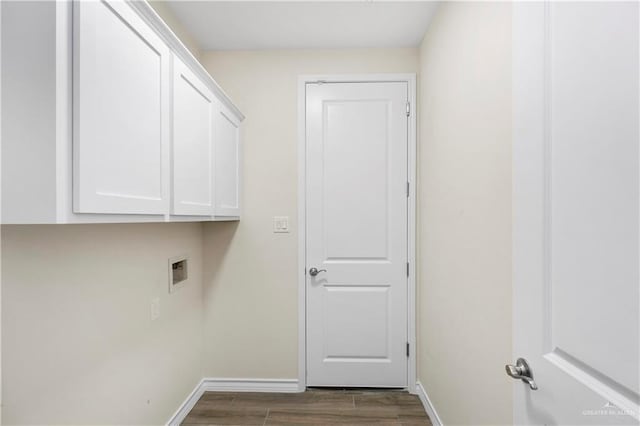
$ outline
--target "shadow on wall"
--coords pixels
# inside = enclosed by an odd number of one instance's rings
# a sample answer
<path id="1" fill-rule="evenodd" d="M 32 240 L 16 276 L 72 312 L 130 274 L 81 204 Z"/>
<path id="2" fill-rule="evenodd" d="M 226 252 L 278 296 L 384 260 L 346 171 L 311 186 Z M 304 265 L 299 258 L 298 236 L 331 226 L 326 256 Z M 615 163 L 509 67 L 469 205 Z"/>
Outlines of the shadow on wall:
<path id="1" fill-rule="evenodd" d="M 206 223 L 203 244 L 205 256 L 203 259 L 203 281 L 204 285 L 203 290 L 205 300 L 211 290 L 210 284 L 214 282 L 221 265 L 223 264 L 231 243 L 238 228 L 240 222 L 236 221 L 220 222 Z M 216 227 L 214 232 L 208 232 L 212 227 Z"/>

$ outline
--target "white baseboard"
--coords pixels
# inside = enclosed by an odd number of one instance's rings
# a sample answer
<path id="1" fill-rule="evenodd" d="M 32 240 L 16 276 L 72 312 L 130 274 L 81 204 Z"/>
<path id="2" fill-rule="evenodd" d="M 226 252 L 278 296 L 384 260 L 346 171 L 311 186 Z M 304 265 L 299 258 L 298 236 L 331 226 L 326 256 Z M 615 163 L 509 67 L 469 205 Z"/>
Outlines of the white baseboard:
<path id="1" fill-rule="evenodd" d="M 183 421 L 205 392 L 227 391 L 230 392 L 272 392 L 291 393 L 300 392 L 297 379 L 251 379 L 229 378 L 203 378 L 167 423 L 168 426 L 178 426 Z"/>
<path id="2" fill-rule="evenodd" d="M 196 404 L 205 391 L 203 385 L 204 380 L 201 380 L 174 414 L 167 423 L 167 426 L 179 426 Z"/>
<path id="3" fill-rule="evenodd" d="M 290 393 L 299 392 L 297 379 L 251 379 L 229 378 L 203 378 L 204 391 L 219 391 L 242 392 L 277 392 Z"/>
<path id="4" fill-rule="evenodd" d="M 425 410 L 431 421 L 434 426 L 444 426 L 434 407 L 421 383 L 418 381 L 416 384 L 416 392 L 419 398 L 423 405 Z"/>

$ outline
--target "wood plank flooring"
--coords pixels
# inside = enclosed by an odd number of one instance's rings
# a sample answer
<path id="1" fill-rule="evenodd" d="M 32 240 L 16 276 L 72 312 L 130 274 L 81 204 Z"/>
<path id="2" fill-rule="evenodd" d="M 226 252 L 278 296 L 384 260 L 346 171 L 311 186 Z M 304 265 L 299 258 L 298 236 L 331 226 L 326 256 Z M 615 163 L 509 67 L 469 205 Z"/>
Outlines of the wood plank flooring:
<path id="1" fill-rule="evenodd" d="M 310 389 L 303 393 L 206 392 L 181 424 L 186 426 L 195 425 L 329 425 L 338 424 L 342 425 L 357 424 L 399 426 L 432 425 L 418 397 L 403 391 L 390 390 Z"/>

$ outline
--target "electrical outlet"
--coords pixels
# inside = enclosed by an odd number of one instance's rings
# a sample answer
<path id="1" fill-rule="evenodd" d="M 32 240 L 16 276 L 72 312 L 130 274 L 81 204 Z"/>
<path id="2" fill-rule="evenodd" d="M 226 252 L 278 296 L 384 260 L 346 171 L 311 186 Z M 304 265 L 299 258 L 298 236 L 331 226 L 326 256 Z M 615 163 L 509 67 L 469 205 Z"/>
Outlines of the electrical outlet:
<path id="1" fill-rule="evenodd" d="M 153 321 L 159 318 L 160 316 L 160 301 L 159 296 L 155 298 L 151 299 L 150 307 L 151 321 Z"/>
<path id="2" fill-rule="evenodd" d="M 289 233 L 289 217 L 285 216 L 277 216 L 273 218 L 273 232 L 276 233 Z"/>

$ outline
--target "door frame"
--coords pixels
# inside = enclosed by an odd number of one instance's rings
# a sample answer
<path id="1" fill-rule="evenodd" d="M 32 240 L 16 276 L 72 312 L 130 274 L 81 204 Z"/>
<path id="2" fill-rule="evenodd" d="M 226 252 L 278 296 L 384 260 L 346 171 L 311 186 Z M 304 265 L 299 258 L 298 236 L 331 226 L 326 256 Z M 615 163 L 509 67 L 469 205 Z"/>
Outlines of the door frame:
<path id="1" fill-rule="evenodd" d="M 409 269 L 409 275 L 407 279 L 408 290 L 407 323 L 407 339 L 410 346 L 407 369 L 407 390 L 411 393 L 416 393 L 417 368 L 416 363 L 416 228 L 417 137 L 416 118 L 416 73 L 391 73 L 389 74 L 348 74 L 326 75 L 300 75 L 298 79 L 298 271 L 297 275 L 298 287 L 298 391 L 303 392 L 306 388 L 306 374 L 307 370 L 306 355 L 306 241 L 306 85 L 310 83 L 351 83 L 402 82 L 408 84 L 408 98 L 410 105 L 410 113 L 408 123 L 408 162 L 407 167 L 409 186 L 407 228 L 408 236 L 407 242 Z"/>

